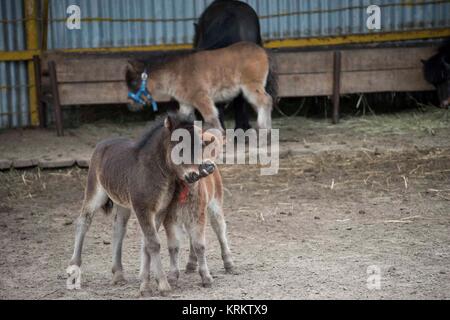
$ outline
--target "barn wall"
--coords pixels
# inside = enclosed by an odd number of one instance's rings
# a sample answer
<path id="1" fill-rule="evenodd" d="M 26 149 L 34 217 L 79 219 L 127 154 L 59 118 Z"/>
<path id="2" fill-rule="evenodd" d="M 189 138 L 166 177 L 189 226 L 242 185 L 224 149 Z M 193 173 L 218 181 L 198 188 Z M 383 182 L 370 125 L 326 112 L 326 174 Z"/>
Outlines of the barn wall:
<path id="1" fill-rule="evenodd" d="M 29 125 L 30 121 L 28 95 L 27 62 L 23 61 L 12 62 L 4 61 L 0 61 L 0 128 L 20 127 Z M 0 23 L 0 51 L 12 51 L 25 50 L 26 47 L 23 14 L 24 9 L 22 1 L 12 0 L 0 0 L 0 21 L 9 21 L 6 23 Z"/>
<path id="2" fill-rule="evenodd" d="M 59 0 L 51 2 L 51 11 L 49 29 L 49 48 L 86 48 L 176 44 L 191 44 L 194 33 L 193 24 L 204 9 L 213 0 L 135 0 L 131 1 L 111 0 Z M 357 35 L 371 33 L 366 27 L 366 8 L 375 2 L 382 9 L 382 21 L 381 30 L 375 33 L 382 33 L 450 28 L 450 1 L 434 0 L 406 1 L 400 0 L 266 0 L 244 0 L 256 10 L 261 19 L 262 34 L 264 41 L 286 39 Z M 83 21 L 81 30 L 69 30 L 64 27 L 66 19 L 66 8 L 72 4 L 80 5 Z"/>
<path id="3" fill-rule="evenodd" d="M 164 49 L 171 45 L 191 45 L 194 33 L 193 24 L 201 13 L 213 0 L 55 0 L 50 2 L 50 18 L 48 32 L 48 49 L 107 48 L 122 48 L 135 49 L 133 47 L 161 45 L 160 49 Z M 245 0 L 257 11 L 261 19 L 262 34 L 265 41 L 270 41 L 277 47 L 276 40 L 297 39 L 327 39 L 327 37 L 346 37 L 354 35 L 369 35 L 375 39 L 377 35 L 395 32 L 427 30 L 437 35 L 437 30 L 450 30 L 450 1 L 438 0 L 312 0 Z M 30 70 L 30 59 L 35 52 L 27 50 L 27 42 L 24 13 L 24 0 L 0 0 L 0 55 L 4 58 L 0 59 L 0 128 L 21 127 L 36 123 L 36 105 L 30 97 L 33 97 L 34 79 Z M 365 26 L 367 6 L 375 2 L 380 6 L 382 11 L 381 30 L 369 33 Z M 67 16 L 67 7 L 75 3 L 81 7 L 83 20 L 81 30 L 70 30 L 65 27 Z M 27 0 L 37 3 L 39 8 L 43 0 Z M 38 28 L 42 21 L 38 19 Z M 11 60 L 11 54 L 16 56 Z"/>

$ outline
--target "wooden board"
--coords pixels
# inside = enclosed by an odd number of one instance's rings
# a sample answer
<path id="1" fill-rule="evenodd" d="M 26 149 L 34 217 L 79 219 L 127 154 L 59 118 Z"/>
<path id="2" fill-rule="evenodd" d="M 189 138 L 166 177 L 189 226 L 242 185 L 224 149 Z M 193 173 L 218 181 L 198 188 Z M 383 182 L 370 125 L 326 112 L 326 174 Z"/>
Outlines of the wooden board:
<path id="1" fill-rule="evenodd" d="M 127 59 L 104 59 L 100 61 L 92 58 L 90 59 L 85 59 L 81 60 L 73 59 L 67 59 L 57 65 L 57 72 L 58 82 L 64 83 L 83 82 L 121 81 L 124 81 L 127 63 Z"/>
<path id="2" fill-rule="evenodd" d="M 426 82 L 423 78 L 422 71 L 421 69 L 397 69 L 393 70 L 365 71 L 341 72 L 341 88 L 340 93 L 343 94 L 377 92 L 396 92 L 421 91 L 434 90 L 434 87 Z"/>
<path id="3" fill-rule="evenodd" d="M 372 49 L 344 50 L 342 52 L 342 71 L 349 71 L 353 70 L 357 71 L 364 70 L 385 70 L 410 68 L 419 69 L 422 67 L 421 59 L 426 59 L 434 54 L 435 48 L 429 47 L 424 47 L 422 48 L 394 48 Z"/>
<path id="4" fill-rule="evenodd" d="M 319 52 L 291 52 L 285 53 L 281 52 L 275 54 L 275 59 L 277 66 L 277 72 L 280 74 L 309 73 L 315 73 L 328 72 L 332 70 L 333 64 L 333 53 L 330 51 L 323 51 Z"/>
<path id="5" fill-rule="evenodd" d="M 414 47 L 412 48 L 352 49 L 341 50 L 342 55 L 341 94 L 369 92 L 404 91 L 416 91 L 435 90 L 423 79 L 421 59 L 426 59 L 436 52 L 436 47 Z M 44 69 L 49 58 L 56 61 L 60 96 L 62 105 L 102 104 L 127 103 L 127 89 L 124 82 L 126 66 L 130 56 L 92 55 L 70 56 L 60 53 L 46 54 L 43 64 Z M 279 97 L 315 96 L 331 95 L 333 84 L 333 51 L 310 51 L 308 52 L 274 52 L 279 78 Z M 159 102 L 168 101 L 168 97 L 155 97 Z M 44 91 L 47 86 L 45 77 L 43 83 Z"/>
<path id="6" fill-rule="evenodd" d="M 100 104 L 113 104 L 128 103 L 127 97 L 128 91 L 125 82 L 98 82 L 96 83 L 63 83 L 59 85 L 61 105 L 76 105 L 93 104 L 91 105 Z M 170 98 L 166 96 L 153 96 L 157 102 L 166 102 L 170 100 Z"/>
<path id="7" fill-rule="evenodd" d="M 315 96 L 330 95 L 332 91 L 332 80 L 333 76 L 332 73 L 317 73 L 315 74 L 300 74 L 280 75 L 278 81 L 279 91 L 278 95 L 282 97 Z"/>
<path id="8" fill-rule="evenodd" d="M 434 90 L 433 86 L 427 83 L 423 77 L 421 59 L 426 59 L 435 53 L 436 47 L 417 47 L 413 48 L 354 49 L 342 50 L 341 71 L 341 94 L 369 92 L 404 91 L 423 91 Z M 278 53 L 276 60 L 279 66 L 278 70 L 279 76 L 279 97 L 290 97 L 324 95 L 332 95 L 333 52 L 329 52 L 300 52 Z"/>

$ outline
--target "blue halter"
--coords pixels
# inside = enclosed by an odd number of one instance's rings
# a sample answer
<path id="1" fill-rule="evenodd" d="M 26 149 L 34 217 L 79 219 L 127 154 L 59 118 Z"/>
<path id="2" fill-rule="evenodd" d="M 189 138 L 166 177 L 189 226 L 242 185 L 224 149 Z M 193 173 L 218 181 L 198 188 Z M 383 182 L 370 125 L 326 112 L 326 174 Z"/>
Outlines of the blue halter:
<path id="1" fill-rule="evenodd" d="M 136 93 L 128 92 L 128 97 L 130 98 L 137 103 L 141 104 L 141 105 L 145 106 L 149 103 L 142 98 L 143 95 L 149 101 L 150 101 L 154 112 L 156 112 L 158 109 L 156 101 L 153 98 L 147 88 L 147 83 L 148 75 L 146 71 L 144 71 L 141 75 L 141 79 L 142 79 L 140 88 L 139 89 Z"/>

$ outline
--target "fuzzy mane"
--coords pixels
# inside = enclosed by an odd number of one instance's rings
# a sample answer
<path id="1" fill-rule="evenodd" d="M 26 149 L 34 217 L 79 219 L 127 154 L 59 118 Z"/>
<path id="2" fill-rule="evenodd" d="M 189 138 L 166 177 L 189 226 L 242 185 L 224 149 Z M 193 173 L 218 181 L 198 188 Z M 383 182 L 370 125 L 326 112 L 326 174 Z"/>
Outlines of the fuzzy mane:
<path id="1" fill-rule="evenodd" d="M 153 52 L 147 53 L 141 58 L 129 60 L 129 64 L 127 68 L 125 77 L 128 89 L 135 91 L 139 88 L 141 81 L 141 74 L 146 70 L 150 78 L 152 73 L 161 69 L 165 67 L 169 64 L 179 61 L 195 52 L 195 50 L 173 50 L 175 51 L 157 52 Z"/>
<path id="2" fill-rule="evenodd" d="M 155 137 L 157 132 L 163 128 L 164 128 L 164 122 L 166 117 L 170 117 L 171 122 L 174 130 L 181 128 L 187 129 L 191 132 L 193 132 L 194 125 L 194 121 L 193 117 L 184 115 L 179 113 L 170 113 L 166 116 L 162 116 L 157 118 L 146 130 L 142 135 L 136 142 L 136 148 L 139 150 L 145 146 Z"/>

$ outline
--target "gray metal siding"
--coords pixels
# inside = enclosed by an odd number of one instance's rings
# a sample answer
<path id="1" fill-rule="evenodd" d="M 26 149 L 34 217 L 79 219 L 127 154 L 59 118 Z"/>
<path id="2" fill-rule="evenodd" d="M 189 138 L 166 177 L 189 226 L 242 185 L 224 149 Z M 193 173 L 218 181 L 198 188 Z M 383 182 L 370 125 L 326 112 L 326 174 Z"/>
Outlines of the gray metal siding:
<path id="1" fill-rule="evenodd" d="M 211 0 L 135 0 L 131 1 L 111 0 L 60 0 L 51 2 L 51 21 L 49 31 L 49 48 L 76 48 L 132 46 L 170 44 L 184 44 L 191 43 L 194 35 L 194 23 Z M 381 30 L 376 32 L 391 32 L 450 27 L 450 0 L 419 0 L 415 1 L 391 0 L 244 0 L 256 10 L 261 19 L 262 34 L 264 40 L 334 36 L 354 34 L 366 34 L 372 32 L 366 28 L 366 8 L 373 3 L 381 7 Z M 66 8 L 73 3 L 80 6 L 83 18 L 102 18 L 102 21 L 83 21 L 81 30 L 69 30 L 65 28 Z"/>
<path id="2" fill-rule="evenodd" d="M 51 0 L 48 42 L 49 49 L 70 48 L 115 47 L 191 43 L 194 35 L 193 24 L 212 0 L 134 0 L 130 1 L 114 0 Z M 365 25 L 367 16 L 366 9 L 370 4 L 378 4 L 381 8 L 382 23 L 380 33 L 389 32 L 441 28 L 450 28 L 450 1 L 446 0 L 377 0 L 244 0 L 256 10 L 261 19 L 262 34 L 264 40 L 334 36 L 369 33 Z M 0 62 L 0 128 L 18 127 L 30 125 L 27 70 L 27 62 Z M 11 0 L 0 0 L 0 51 L 26 50 L 23 1 Z M 80 5 L 82 12 L 82 18 L 95 18 L 82 22 L 82 30 L 68 30 L 65 25 L 67 7 L 73 4 Z"/>
<path id="3" fill-rule="evenodd" d="M 0 62 L 0 128 L 22 127 L 30 124 L 28 93 L 27 62 Z M 23 5 L 22 1 L 12 0 L 0 0 L 0 19 L 3 23 L 0 23 L 0 50 L 5 51 L 26 50 L 24 23 L 23 19 L 24 13 Z"/>

